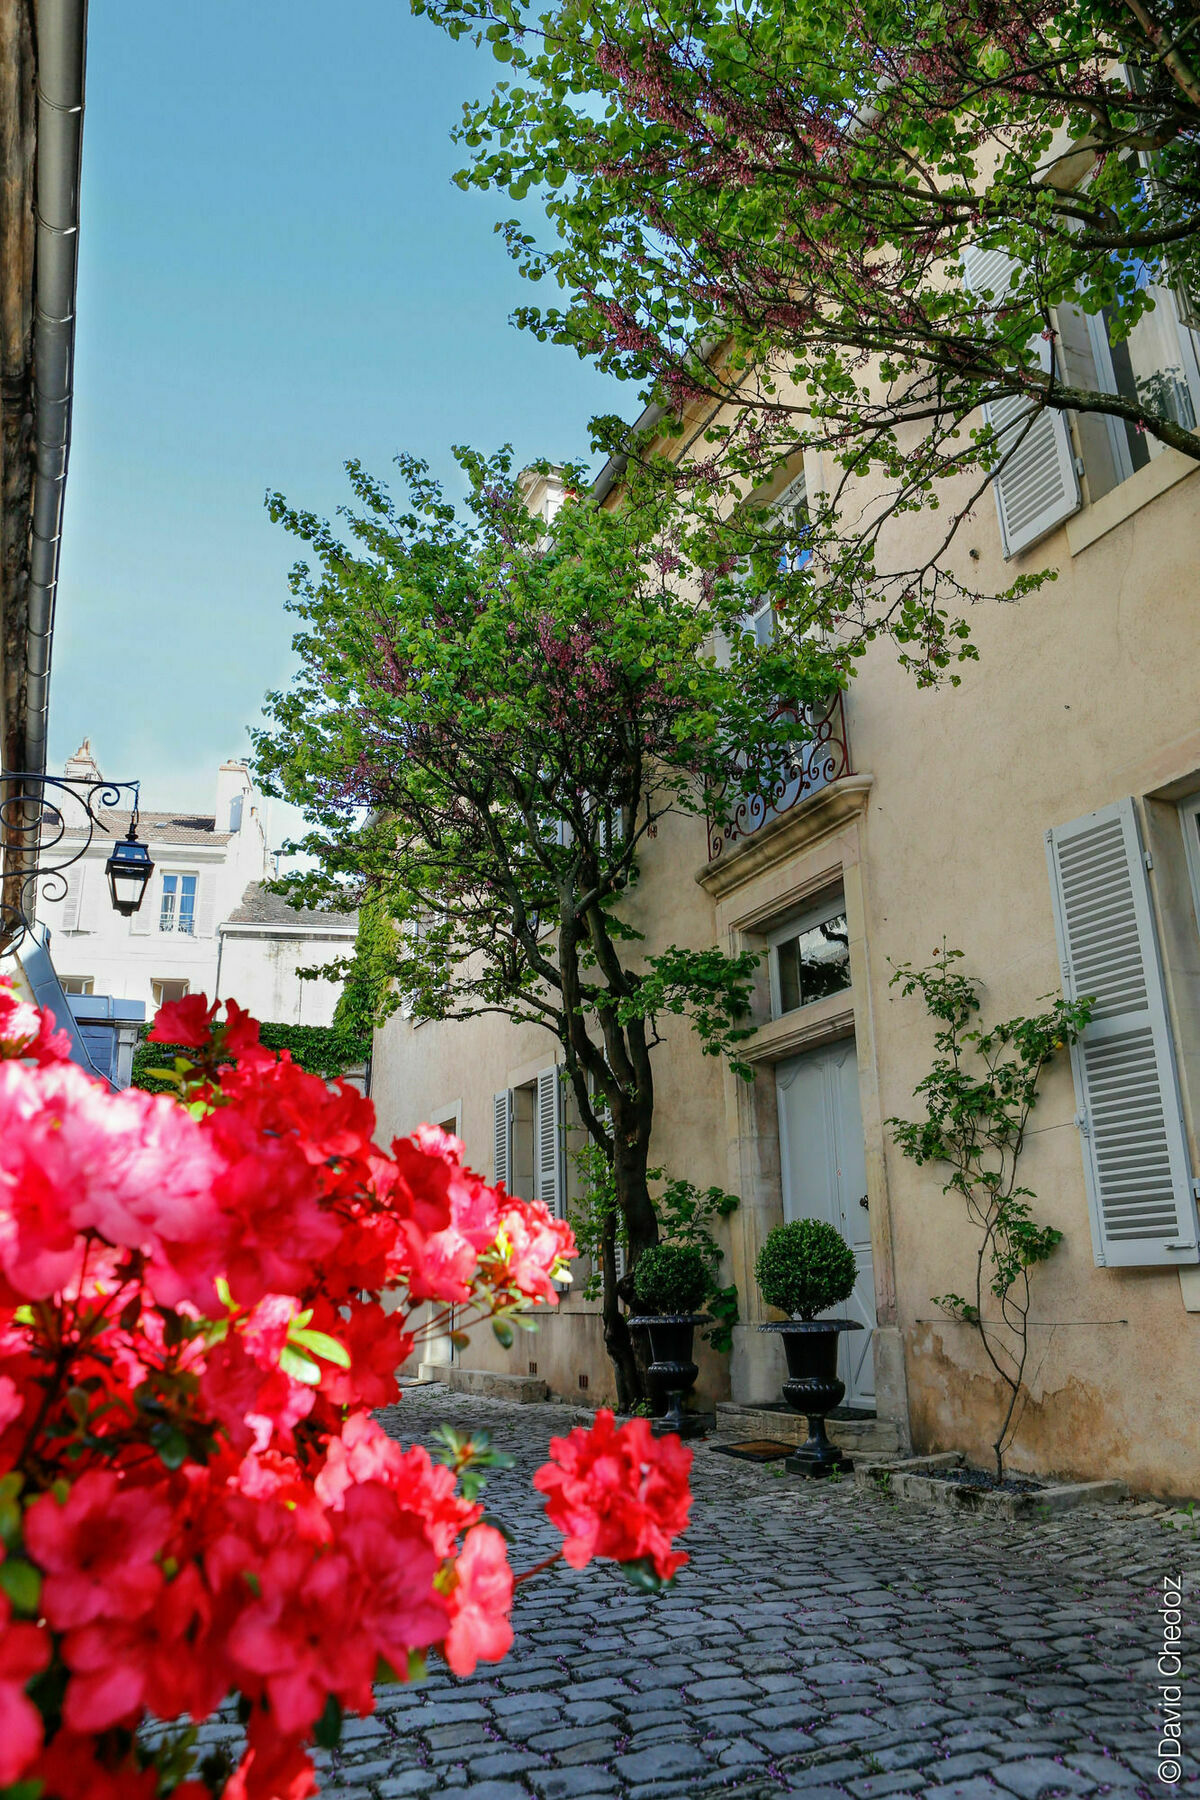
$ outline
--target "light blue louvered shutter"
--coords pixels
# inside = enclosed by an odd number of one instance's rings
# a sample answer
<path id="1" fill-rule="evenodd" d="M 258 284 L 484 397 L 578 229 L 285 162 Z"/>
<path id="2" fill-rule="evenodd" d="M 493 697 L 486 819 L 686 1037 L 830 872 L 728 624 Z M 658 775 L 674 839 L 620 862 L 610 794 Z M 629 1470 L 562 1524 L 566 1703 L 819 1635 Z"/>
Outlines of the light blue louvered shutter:
<path id="1" fill-rule="evenodd" d="M 1120 1267 L 1180 1265 L 1200 1261 L 1196 1205 L 1147 874 L 1133 799 L 1128 798 L 1046 833 L 1057 942 L 1067 999 L 1095 998 L 1094 1017 L 1071 1052 L 1096 1264 Z"/>
<path id="2" fill-rule="evenodd" d="M 1032 546 L 1080 508 L 1081 498 L 1073 448 L 1065 414 L 1045 408 L 1029 422 L 1031 402 L 1016 395 L 983 407 L 984 417 L 995 429 L 1001 454 L 1016 444 L 993 484 L 1005 556 L 1009 558 Z M 1000 250 L 982 251 L 968 245 L 962 254 L 966 285 L 976 296 L 990 292 L 995 300 L 1001 300 L 1011 283 L 1016 264 Z M 1034 344 L 1042 369 L 1050 371 L 1053 346 L 1039 337 Z M 1019 433 L 1027 424 L 1028 428 L 1016 443 Z"/>
<path id="3" fill-rule="evenodd" d="M 511 1191 L 512 1146 L 512 1089 L 506 1089 L 494 1095 L 494 1184 L 504 1184 L 506 1190 Z"/>
<path id="4" fill-rule="evenodd" d="M 541 1071 L 537 1078 L 535 1133 L 535 1199 L 540 1200 L 553 1215 L 565 1217 L 565 1167 L 562 1092 L 557 1066 Z"/>

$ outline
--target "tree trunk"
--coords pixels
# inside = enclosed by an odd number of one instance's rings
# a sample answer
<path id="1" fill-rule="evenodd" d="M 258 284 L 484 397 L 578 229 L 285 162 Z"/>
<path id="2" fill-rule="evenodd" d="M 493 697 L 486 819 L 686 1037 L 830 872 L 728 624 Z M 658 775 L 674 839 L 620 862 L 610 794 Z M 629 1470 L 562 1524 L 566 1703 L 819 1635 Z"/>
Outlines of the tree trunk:
<path id="1" fill-rule="evenodd" d="M 604 1291 L 603 1314 L 605 1343 L 616 1373 L 619 1403 L 624 1411 L 647 1397 L 645 1371 L 637 1355 L 619 1302 L 631 1299 L 630 1282 L 642 1251 L 658 1242 L 658 1222 L 648 1188 L 649 1119 L 652 1115 L 652 1099 L 628 1108 L 634 1115 L 632 1121 L 614 1122 L 614 1185 L 628 1247 L 627 1269 L 618 1289 L 615 1267 L 615 1244 L 611 1262 L 608 1230 L 604 1241 Z"/>
<path id="2" fill-rule="evenodd" d="M 644 1396 L 644 1382 L 617 1291 L 616 1256 L 616 1218 L 610 1217 L 605 1221 L 601 1245 L 603 1278 L 602 1319 L 605 1346 L 613 1366 L 616 1379 L 618 1409 L 628 1413 Z"/>

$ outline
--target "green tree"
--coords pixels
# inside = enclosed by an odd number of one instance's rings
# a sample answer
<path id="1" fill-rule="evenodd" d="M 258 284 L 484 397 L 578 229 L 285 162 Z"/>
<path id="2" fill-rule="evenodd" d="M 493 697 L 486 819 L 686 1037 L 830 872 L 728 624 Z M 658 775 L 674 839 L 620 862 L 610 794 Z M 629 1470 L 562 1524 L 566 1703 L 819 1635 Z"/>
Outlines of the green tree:
<path id="1" fill-rule="evenodd" d="M 528 514 L 507 453 L 488 459 L 457 451 L 470 493 L 460 517 L 419 461 L 399 459 L 410 497 L 404 510 L 356 463 L 348 467 L 357 504 L 342 542 L 326 522 L 273 497 L 271 512 L 315 554 L 292 577 L 300 670 L 290 690 L 268 696 L 269 727 L 256 740 L 263 785 L 301 806 L 314 827 L 302 845 L 316 865 L 290 881 L 295 898 L 311 904 L 360 892 L 397 922 L 389 1004 L 405 1004 L 414 1019 L 460 1020 L 491 1012 L 545 1027 L 563 1045 L 565 1072 L 583 1126 L 609 1162 L 630 1268 L 660 1234 L 646 1172 L 654 1113 L 653 1055 L 664 1015 L 686 1017 L 707 1054 L 738 1058 L 756 957 L 676 946 L 650 951 L 635 920 L 642 848 L 671 814 L 729 816 L 739 805 L 764 801 L 790 773 L 813 712 L 840 680 L 835 660 L 810 638 L 759 646 L 741 626 L 743 599 L 676 510 L 668 484 L 633 477 L 620 510 L 605 510 L 570 490 L 582 472 L 567 470 L 568 498 L 549 527 Z M 615 1217 L 605 1231 L 604 1330 L 623 1405 L 637 1402 L 641 1382 L 615 1289 Z"/>
<path id="2" fill-rule="evenodd" d="M 510 74 L 485 101 L 468 105 L 457 137 L 471 155 L 459 183 L 542 199 L 554 233 L 544 245 L 517 219 L 502 228 L 523 274 L 566 290 L 561 303 L 519 308 L 517 322 L 646 386 L 691 450 L 716 441 L 722 470 L 746 491 L 807 444 L 831 451 L 837 477 L 812 506 L 810 559 L 790 580 L 792 602 L 864 643 L 886 630 L 926 682 L 972 650 L 963 614 L 979 591 L 948 553 L 962 521 L 1047 409 L 1106 415 L 1200 460 L 1200 436 L 1177 369 L 1106 391 L 1092 372 L 1068 367 L 1058 349 L 1056 309 L 1068 303 L 1104 317 L 1117 343 L 1170 294 L 1200 295 L 1200 7 L 1195 0 L 862 0 L 851 10 L 802 0 L 600 0 L 535 7 L 512 0 L 411 0 L 453 35 L 487 41 Z M 893 556 L 890 521 L 919 510 L 933 514 L 914 554 Z M 1004 255 L 983 269 L 971 292 L 962 262 L 967 248 Z M 636 448 L 618 419 L 595 423 L 609 451 Z M 1002 439 L 979 419 L 984 403 L 1017 410 Z M 1014 598 L 1045 577 L 1024 576 L 1005 591 Z M 701 479 L 711 479 L 711 456 L 698 454 Z M 875 495 L 864 515 L 862 477 Z"/>

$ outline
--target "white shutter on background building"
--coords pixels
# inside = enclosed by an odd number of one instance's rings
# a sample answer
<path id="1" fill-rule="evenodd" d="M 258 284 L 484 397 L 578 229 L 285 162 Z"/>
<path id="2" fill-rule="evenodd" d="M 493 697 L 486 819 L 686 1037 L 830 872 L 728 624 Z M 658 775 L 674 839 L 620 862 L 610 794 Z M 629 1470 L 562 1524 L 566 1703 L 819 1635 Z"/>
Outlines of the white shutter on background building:
<path id="1" fill-rule="evenodd" d="M 146 935 L 157 929 L 162 897 L 161 876 L 156 872 L 147 885 L 140 907 L 130 918 L 130 932 L 139 935 Z"/>
<path id="2" fill-rule="evenodd" d="M 539 1072 L 536 1087 L 535 1149 L 535 1199 L 542 1201 L 551 1213 L 560 1217 L 565 1216 L 565 1167 L 562 1092 L 557 1066 Z"/>
<path id="3" fill-rule="evenodd" d="M 202 874 L 197 877 L 197 886 L 195 904 L 195 935 L 199 938 L 212 938 L 214 930 L 215 898 L 215 877 L 210 874 Z"/>
<path id="4" fill-rule="evenodd" d="M 1024 434 L 993 483 L 1005 556 L 1009 558 L 1030 547 L 1079 509 L 1081 498 L 1072 443 L 1065 413 L 1049 409 L 1040 410 L 1029 424 L 1031 405 L 1024 397 L 1013 396 L 983 408 L 984 416 L 995 430 L 1002 453 L 1011 447 L 1023 429 Z M 1002 298 L 1011 282 L 1015 263 L 1001 251 L 982 251 L 968 245 L 962 254 L 966 284 L 975 295 L 990 291 L 996 301 Z M 1039 337 L 1034 346 L 1044 371 L 1051 368 L 1052 345 Z"/>
<path id="5" fill-rule="evenodd" d="M 512 1089 L 506 1089 L 494 1095 L 494 1184 L 502 1184 L 511 1192 Z"/>
<path id="6" fill-rule="evenodd" d="M 1103 1266 L 1163 1266 L 1200 1262 L 1196 1206 L 1148 880 L 1133 799 L 1129 798 L 1046 833 L 1057 941 L 1067 999 L 1094 998 L 1093 1019 L 1071 1051 L 1096 1264 Z"/>
<path id="7" fill-rule="evenodd" d="M 81 929 L 80 921 L 82 896 L 86 878 L 86 866 L 81 862 L 69 871 L 65 877 L 67 888 L 63 901 L 60 923 L 60 929 L 64 932 L 73 932 Z"/>

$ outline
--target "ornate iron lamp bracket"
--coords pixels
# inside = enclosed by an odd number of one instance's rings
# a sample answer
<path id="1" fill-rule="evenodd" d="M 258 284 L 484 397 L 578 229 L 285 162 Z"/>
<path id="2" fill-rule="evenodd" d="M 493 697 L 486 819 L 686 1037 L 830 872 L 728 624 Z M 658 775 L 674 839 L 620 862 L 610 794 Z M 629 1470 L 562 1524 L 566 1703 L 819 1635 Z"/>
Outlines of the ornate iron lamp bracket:
<path id="1" fill-rule="evenodd" d="M 124 790 L 133 794 L 129 835 L 135 836 L 139 817 L 140 783 L 74 779 L 0 769 L 0 846 L 3 852 L 3 879 L 0 885 L 0 951 L 15 949 L 32 927 L 39 890 L 43 898 L 56 903 L 67 896 L 67 871 L 85 857 L 100 829 L 111 837 L 111 829 L 97 811 L 118 807 Z"/>

